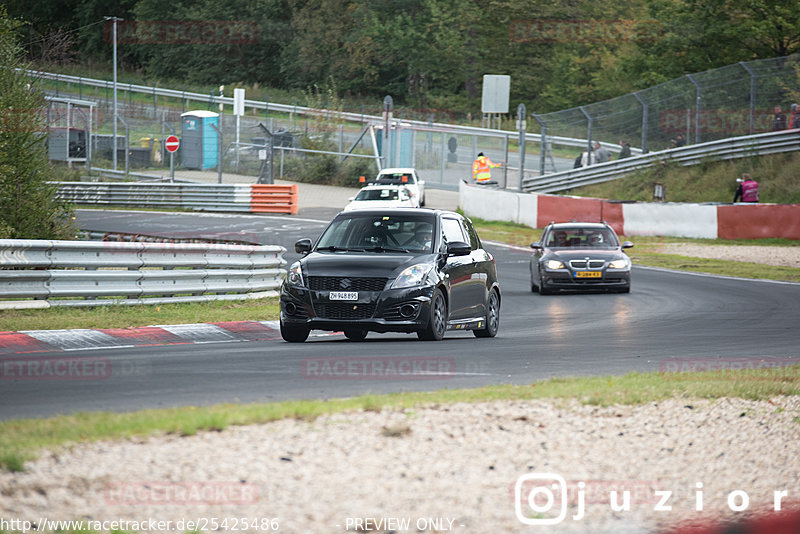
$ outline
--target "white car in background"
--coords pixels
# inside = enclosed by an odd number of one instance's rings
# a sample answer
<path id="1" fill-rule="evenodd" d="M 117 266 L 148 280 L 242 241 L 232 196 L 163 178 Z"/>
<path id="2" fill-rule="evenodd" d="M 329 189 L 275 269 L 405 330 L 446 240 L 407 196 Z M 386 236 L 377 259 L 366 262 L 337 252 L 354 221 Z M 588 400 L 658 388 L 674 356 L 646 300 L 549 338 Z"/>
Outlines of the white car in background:
<path id="1" fill-rule="evenodd" d="M 387 168 L 380 171 L 377 178 L 371 183 L 404 185 L 408 188 L 414 198 L 417 199 L 419 206 L 425 206 L 425 184 L 424 180 L 420 180 L 414 168 Z"/>
<path id="2" fill-rule="evenodd" d="M 419 204 L 408 188 L 403 185 L 386 185 L 374 184 L 362 188 L 356 196 L 350 199 L 350 203 L 343 210 L 348 211 L 364 209 L 407 207 L 412 208 L 418 208 Z"/>

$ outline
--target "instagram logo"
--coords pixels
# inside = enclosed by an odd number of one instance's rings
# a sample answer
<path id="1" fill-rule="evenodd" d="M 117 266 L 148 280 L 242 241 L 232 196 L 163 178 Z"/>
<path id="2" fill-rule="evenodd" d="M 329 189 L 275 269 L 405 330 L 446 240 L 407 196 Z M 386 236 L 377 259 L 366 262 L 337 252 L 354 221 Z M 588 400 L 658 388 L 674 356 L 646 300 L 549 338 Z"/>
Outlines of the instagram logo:
<path id="1" fill-rule="evenodd" d="M 520 476 L 517 480 L 514 489 L 514 499 L 516 518 L 525 525 L 552 525 L 560 523 L 566 518 L 567 510 L 567 485 L 565 479 L 558 474 L 546 473 L 531 473 Z M 539 517 L 553 510 L 555 502 L 559 501 L 558 516 Z"/>

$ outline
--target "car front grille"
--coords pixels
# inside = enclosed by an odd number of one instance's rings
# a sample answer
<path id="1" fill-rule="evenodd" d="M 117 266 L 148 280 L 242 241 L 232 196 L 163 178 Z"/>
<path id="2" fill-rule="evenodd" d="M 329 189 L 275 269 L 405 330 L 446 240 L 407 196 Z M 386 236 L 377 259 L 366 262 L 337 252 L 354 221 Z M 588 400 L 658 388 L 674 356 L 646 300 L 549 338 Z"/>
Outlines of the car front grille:
<path id="1" fill-rule="evenodd" d="M 328 277 L 314 276 L 309 276 L 309 289 L 316 291 L 382 291 L 386 284 L 387 278 Z"/>
<path id="2" fill-rule="evenodd" d="M 350 303 L 326 303 L 324 304 L 315 304 L 315 309 L 317 317 L 325 319 L 346 320 L 371 319 L 375 311 L 375 303 L 358 304 Z"/>
<path id="3" fill-rule="evenodd" d="M 605 264 L 605 260 L 571 260 L 569 263 L 573 269 L 601 269 Z"/>

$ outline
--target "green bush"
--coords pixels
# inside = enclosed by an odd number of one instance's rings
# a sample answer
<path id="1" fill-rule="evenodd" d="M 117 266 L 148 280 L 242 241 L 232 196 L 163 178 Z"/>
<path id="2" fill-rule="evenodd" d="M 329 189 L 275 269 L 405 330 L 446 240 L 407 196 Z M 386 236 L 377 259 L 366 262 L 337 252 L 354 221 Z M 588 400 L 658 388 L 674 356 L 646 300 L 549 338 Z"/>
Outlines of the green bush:
<path id="1" fill-rule="evenodd" d="M 47 159 L 46 148 L 46 125 L 44 117 L 45 101 L 43 95 L 25 74 L 14 69 L 24 67 L 20 60 L 21 50 L 16 38 L 21 24 L 9 18 L 4 6 L 0 5 L 0 234 L 7 238 L 26 239 L 47 239 L 68 238 L 70 234 L 71 213 L 68 204 L 55 200 L 56 186 L 47 183 L 54 179 L 53 169 Z"/>

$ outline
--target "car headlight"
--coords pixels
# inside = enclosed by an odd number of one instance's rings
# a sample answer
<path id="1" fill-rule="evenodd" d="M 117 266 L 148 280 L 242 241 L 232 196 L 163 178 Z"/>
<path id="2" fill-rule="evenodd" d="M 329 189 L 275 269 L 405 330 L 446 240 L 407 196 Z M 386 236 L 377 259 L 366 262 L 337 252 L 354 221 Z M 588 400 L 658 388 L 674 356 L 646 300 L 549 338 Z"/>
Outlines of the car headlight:
<path id="1" fill-rule="evenodd" d="M 302 271 L 300 262 L 296 262 L 292 264 L 288 271 L 286 279 L 290 285 L 300 286 L 304 286 Z"/>
<path id="2" fill-rule="evenodd" d="M 391 289 L 411 287 L 421 284 L 426 277 L 431 268 L 430 264 L 423 263 L 413 265 L 403 270 L 394 281 L 391 286 Z"/>
<path id="3" fill-rule="evenodd" d="M 554 260 L 550 259 L 552 260 L 547 260 L 545 263 L 545 267 L 550 270 L 555 270 L 562 269 L 566 268 L 565 267 L 562 261 Z"/>
<path id="4" fill-rule="evenodd" d="M 623 259 L 618 259 L 613 261 L 609 263 L 609 268 L 616 269 L 625 269 L 630 267 L 630 260 L 626 258 L 621 258 Z"/>

